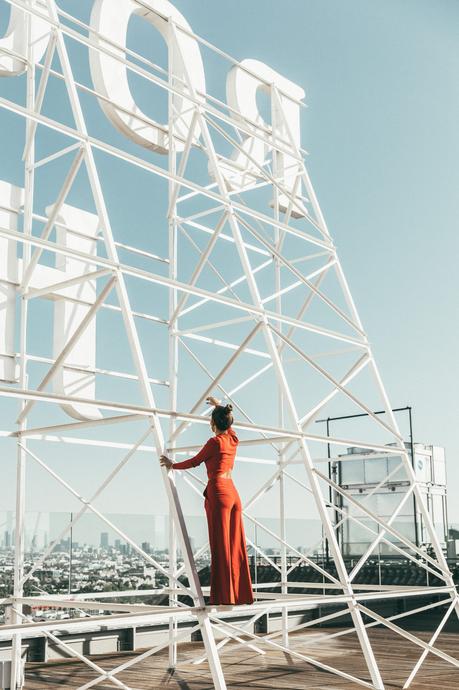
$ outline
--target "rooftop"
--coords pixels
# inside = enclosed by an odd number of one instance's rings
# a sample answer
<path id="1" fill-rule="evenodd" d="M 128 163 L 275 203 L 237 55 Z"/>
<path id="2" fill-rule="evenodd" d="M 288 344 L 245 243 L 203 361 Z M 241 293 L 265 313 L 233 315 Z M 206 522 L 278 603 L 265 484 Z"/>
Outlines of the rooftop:
<path id="1" fill-rule="evenodd" d="M 266 654 L 262 655 L 247 648 L 230 644 L 221 649 L 221 659 L 228 690 L 297 690 L 302 687 L 311 690 L 357 690 L 361 685 L 325 671 L 294 656 L 295 651 L 307 655 L 324 664 L 329 665 L 370 682 L 356 634 L 329 638 L 329 634 L 340 630 L 321 629 L 290 635 L 292 655 L 261 645 Z M 190 663 L 180 664 L 172 674 L 168 670 L 168 654 L 166 649 L 135 664 L 116 676 L 133 690 L 212 690 L 213 684 L 207 664 L 194 665 Z M 423 651 L 420 647 L 388 630 L 372 629 L 368 632 L 387 690 L 401 689 Z M 98 674 L 76 658 L 42 663 L 27 663 L 25 690 L 56 690 L 56 687 L 78 688 L 96 678 Z M 445 690 L 459 690 L 459 669 L 437 655 L 428 654 L 409 690 L 431 690 L 436 687 Z M 135 652 L 98 655 L 89 658 L 100 667 L 108 670 L 135 659 L 143 649 Z M 442 633 L 434 646 L 442 652 L 455 658 L 459 645 L 459 635 L 455 633 Z M 201 642 L 189 642 L 179 645 L 179 662 L 195 658 L 202 648 Z M 113 689 L 114 685 L 107 680 L 96 684 L 99 690 Z M 421 639 L 428 642 L 433 633 L 415 633 Z"/>

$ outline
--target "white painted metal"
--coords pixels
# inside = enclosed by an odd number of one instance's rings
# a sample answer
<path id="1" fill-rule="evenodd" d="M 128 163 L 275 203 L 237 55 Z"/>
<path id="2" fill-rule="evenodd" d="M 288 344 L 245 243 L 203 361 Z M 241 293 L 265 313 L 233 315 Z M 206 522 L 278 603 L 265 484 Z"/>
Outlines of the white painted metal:
<path id="1" fill-rule="evenodd" d="M 20 297 L 19 353 L 6 346 L 0 357 L 18 363 L 17 386 L 0 386 L 1 397 L 22 400 L 17 429 L 0 432 L 1 436 L 17 436 L 16 550 L 13 594 L 0 603 L 12 607 L 12 620 L 0 629 L 0 639 L 12 639 L 13 690 L 21 688 L 21 637 L 37 630 L 68 651 L 65 643 L 50 631 L 88 626 L 87 619 L 37 624 L 24 616 L 22 605 L 39 601 L 56 607 L 73 604 L 61 596 L 24 597 L 24 586 L 59 541 L 87 510 L 92 511 L 168 580 L 169 607 L 106 603 L 107 615 L 90 617 L 91 626 L 162 620 L 169 622 L 169 640 L 108 671 L 77 653 L 99 676 L 78 689 L 85 690 L 105 680 L 127 690 L 116 674 L 168 646 L 170 667 L 180 665 L 178 644 L 188 633 L 179 633 L 179 622 L 192 619 L 206 646 L 194 662 L 208 661 L 216 690 L 226 690 L 220 655 L 238 644 L 264 654 L 264 644 L 366 687 L 381 690 L 385 687 L 366 630 L 380 622 L 424 649 L 404 686 L 408 688 L 429 652 L 456 666 L 459 662 L 434 646 L 451 612 L 459 609 L 454 583 L 423 500 L 361 322 L 303 159 L 299 127 L 302 90 L 264 64 L 249 59 L 239 63 L 195 34 L 169 0 L 122 0 L 123 25 L 112 13 L 113 2 L 95 0 L 90 26 L 62 11 L 54 0 L 4 0 L 12 6 L 12 36 L 0 41 L 0 77 L 27 72 L 26 106 L 0 97 L 0 107 L 25 120 L 23 210 L 1 197 L 0 241 L 10 250 L 18 243 L 23 247 L 21 270 L 13 278 L 0 261 L 0 282 Z M 207 545 L 193 553 L 179 497 L 186 485 L 201 496 L 203 482 L 191 471 L 180 478 L 162 471 L 163 487 L 170 505 L 169 568 L 165 568 L 93 505 L 95 501 L 138 450 L 155 458 L 166 451 L 175 459 L 200 447 L 178 440 L 190 426 L 208 425 L 208 409 L 203 409 L 206 396 L 218 390 L 235 407 L 241 447 L 255 452 L 240 461 L 274 467 L 245 504 L 244 517 L 279 544 L 280 567 L 259 543 L 246 539 L 255 554 L 280 574 L 280 594 L 271 591 L 279 582 L 255 586 L 256 603 L 242 607 L 206 606 L 207 589 L 200 585 L 196 564 Z M 168 183 L 168 257 L 162 257 L 138 246 L 115 241 L 94 153 L 101 152 Z M 406 492 L 387 523 L 317 468 L 325 461 L 323 445 L 360 447 L 399 457 L 409 480 Z M 26 458 L 30 458 L 82 503 L 82 508 L 26 574 L 24 570 Z M 350 614 L 354 626 L 327 637 L 357 633 L 372 683 L 354 677 L 290 648 L 290 633 L 313 625 L 312 621 L 292 626 L 288 613 L 319 604 L 342 604 L 342 611 L 321 616 L 315 623 Z M 51 443 L 80 443 L 102 448 L 126 448 L 126 454 L 87 500 L 28 446 L 30 439 Z M 103 308 L 121 313 L 135 369 L 134 375 L 73 362 L 68 358 L 87 327 Z M 28 311 L 38 299 L 53 296 L 83 308 L 81 322 L 50 359 L 28 352 Z M 288 490 L 293 484 L 313 499 L 329 545 L 337 577 L 289 543 L 287 536 Z M 391 587 L 355 583 L 355 578 L 380 542 L 444 582 L 440 587 Z M 448 603 L 448 609 L 428 644 L 393 623 L 411 612 L 383 618 L 366 607 L 373 601 L 396 598 L 445 593 L 449 599 L 413 609 L 412 614 Z M 137 380 L 144 404 L 140 405 L 79 395 L 44 390 L 64 365 L 69 371 Z M 352 439 L 310 433 L 311 424 L 338 395 L 364 411 L 386 440 Z M 85 167 L 96 209 L 94 242 L 105 249 L 106 256 L 89 253 L 78 240 L 86 235 L 60 215 L 79 170 Z M 89 134 L 79 95 L 95 98 L 116 127 L 139 145 L 168 155 L 164 166 Z M 132 12 L 141 15 L 164 36 L 170 54 L 167 71 L 125 46 L 125 26 Z M 153 378 L 147 367 L 137 328 L 138 318 L 168 327 L 168 380 Z M 47 218 L 34 209 L 35 172 L 68 154 L 74 156 Z M 396 529 L 397 517 L 412 494 L 417 498 L 436 555 L 426 554 Z M 128 72 L 168 95 L 168 122 L 162 126 L 140 111 L 128 87 Z M 351 570 L 347 568 L 336 538 L 335 514 L 366 529 L 371 535 L 368 548 Z M 269 373 L 275 378 L 276 427 L 268 424 L 239 399 Z M 206 93 L 201 45 L 230 63 L 227 104 Z M 330 389 L 308 409 L 300 411 L 289 364 L 300 364 L 326 381 Z M 135 443 L 110 442 L 100 438 L 64 437 L 55 433 L 91 428 L 95 434 L 109 424 L 124 424 L 134 420 L 148 423 Z M 168 316 L 133 311 L 126 279 L 141 281 L 145 289 L 168 290 Z M 180 409 L 180 349 L 189 354 L 206 378 L 188 410 Z M 75 124 L 71 126 L 41 112 L 48 86 L 54 78 L 66 87 Z M 370 372 L 388 414 L 386 422 L 347 386 L 364 372 Z M 77 422 L 30 427 L 30 411 L 46 402 L 48 408 L 78 409 Z M 275 487 L 279 491 L 279 534 L 248 512 Z M 74 79 L 67 41 L 89 50 L 93 85 L 82 84 Z M 35 282 L 44 250 L 82 270 Z M 74 143 L 35 161 L 35 144 L 41 127 Z M 294 581 L 295 567 L 304 562 L 322 575 L 323 583 L 309 583 L 313 596 L 294 593 L 303 583 Z M 117 249 L 167 264 L 167 274 L 157 273 L 120 261 Z M 179 237 L 198 253 L 189 281 L 180 278 Z M 278 633 L 253 634 L 254 621 L 272 612 L 281 612 L 282 627 Z M 209 344 L 225 356 L 217 373 L 189 343 Z M 230 386 L 224 380 L 246 357 L 264 364 Z M 222 247 L 231 250 L 237 276 L 228 280 L 214 253 Z M 211 179 L 205 183 L 193 173 L 191 161 L 195 150 L 207 159 Z M 261 87 L 271 100 L 271 124 L 263 121 L 255 97 Z M 75 596 L 81 609 L 104 608 L 101 593 Z M 28 386 L 29 363 L 49 366 L 39 386 Z M 329 485 L 351 503 L 347 513 L 324 498 Z M 297 335 L 327 340 L 319 355 L 296 342 Z M 97 299 L 80 298 L 68 289 L 86 283 L 99 287 Z M 339 325 L 331 328 L 305 316 L 318 306 Z M 157 407 L 151 384 L 168 386 L 168 408 Z M 200 287 L 200 277 L 209 269 L 223 286 L 215 290 Z M 249 196 L 272 189 L 271 213 Z M 327 293 L 327 280 L 336 278 L 343 300 Z M 329 362 L 349 355 L 340 374 L 332 374 Z M 223 317 L 199 319 L 208 306 L 223 310 Z M 234 147 L 231 159 L 219 153 L 218 140 Z M 303 464 L 308 483 L 293 475 L 292 465 Z M 118 305 L 104 303 L 112 287 L 116 290 Z M 259 444 L 276 458 L 258 457 Z M 289 308 L 289 301 L 298 294 L 301 307 Z M 193 605 L 184 605 L 177 596 L 190 595 Z M 298 264 L 317 260 L 306 273 Z M 62 240 L 68 232 L 77 239 L 71 245 Z M 180 545 L 185 564 L 178 566 L 177 550 Z M 237 613 L 251 616 L 248 622 L 233 619 Z M 310 447 L 318 443 L 323 450 L 315 457 Z M 32 234 L 33 222 L 41 225 L 41 235 Z M 335 339 L 345 344 L 341 350 L 332 349 Z M 55 53 L 62 71 L 51 67 Z M 213 631 L 226 636 L 217 645 Z M 54 227 L 59 229 L 56 242 L 50 239 Z M 23 230 L 13 223 L 23 215 Z M 35 94 L 35 73 L 42 72 Z M 334 454 L 334 463 L 350 459 Z M 378 529 L 368 526 L 363 518 L 370 518 Z M 195 238 L 207 239 L 203 250 Z M 178 579 L 186 573 L 189 587 Z M 167 423 L 167 439 L 159 421 Z M 297 559 L 289 569 L 288 555 Z M 362 612 L 374 620 L 365 624 Z M 151 434 L 153 445 L 143 444 Z M 109 82 L 114 71 L 120 79 Z M 152 594 L 139 589 L 136 596 Z M 217 328 L 226 335 L 215 338 Z"/>
<path id="2" fill-rule="evenodd" d="M 17 452 L 15 529 L 16 538 L 15 545 L 14 582 L 13 597 L 19 597 L 23 596 L 23 584 L 25 544 L 26 480 L 26 461 L 25 448 L 18 445 Z M 32 221 L 34 190 L 34 170 L 35 144 L 32 134 L 33 121 L 28 120 L 26 126 L 26 139 L 30 136 L 30 144 L 25 156 L 24 232 L 25 236 L 32 234 Z M 30 110 L 35 107 L 35 70 L 32 62 L 33 48 L 32 44 L 33 26 L 33 19 L 31 15 L 26 15 L 25 20 L 26 46 L 26 55 L 29 66 L 27 73 L 27 106 Z M 27 387 L 28 378 L 25 357 L 27 350 L 27 335 L 28 305 L 24 297 L 21 301 L 19 383 L 20 387 Z M 14 690 L 21 687 L 23 683 L 22 670 L 22 637 L 20 633 L 13 636 L 12 645 L 11 686 Z M 22 603 L 16 602 L 12 606 L 12 623 L 20 623 L 22 612 Z M 31 259 L 30 245 L 24 247 L 24 262 L 27 266 Z M 19 432 L 26 427 L 26 422 L 21 422 L 18 427 Z M 21 406 L 25 410 L 26 401 L 22 401 Z"/>

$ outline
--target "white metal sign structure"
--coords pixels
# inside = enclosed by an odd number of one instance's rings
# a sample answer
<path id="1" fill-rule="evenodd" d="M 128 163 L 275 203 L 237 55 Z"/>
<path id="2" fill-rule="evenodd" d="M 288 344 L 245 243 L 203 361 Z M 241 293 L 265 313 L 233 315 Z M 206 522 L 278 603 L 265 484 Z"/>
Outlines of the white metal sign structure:
<path id="1" fill-rule="evenodd" d="M 54 0 L 4 0 L 11 7 L 10 24 L 0 43 L 0 86 L 21 79 L 21 98 L 1 93 L 1 111 L 24 121 L 23 185 L 0 180 L 0 394 L 13 405 L 21 404 L 15 426 L 2 432 L 17 439 L 16 551 L 13 595 L 0 603 L 10 612 L 7 624 L 0 627 L 0 639 L 12 639 L 13 688 L 21 687 L 21 637 L 37 630 L 65 649 L 67 645 L 52 632 L 67 627 L 67 621 L 34 624 L 23 611 L 28 602 L 75 609 L 75 599 L 45 595 L 24 597 L 24 587 L 58 542 L 89 510 L 168 579 L 169 608 L 100 602 L 96 594 L 78 595 L 78 609 L 104 609 L 106 615 L 90 618 L 91 627 L 117 622 L 170 620 L 170 640 L 107 672 L 88 657 L 70 650 L 92 669 L 96 677 L 79 690 L 107 681 L 126 690 L 119 673 L 168 646 L 171 667 L 180 663 L 180 620 L 192 620 L 202 634 L 206 652 L 194 662 L 208 662 L 216 689 L 226 688 L 222 664 L 226 652 L 238 643 L 264 654 L 264 648 L 275 648 L 362 686 L 382 690 L 385 684 L 371 647 L 368 628 L 379 623 L 421 647 L 420 658 L 405 684 L 408 688 L 429 652 L 458 667 L 459 663 L 434 645 L 450 614 L 459 609 L 455 587 L 408 455 L 304 162 L 299 133 L 303 89 L 258 60 L 235 61 L 196 35 L 180 12 L 167 0 L 94 0 L 89 23 L 64 11 Z M 220 394 L 234 405 L 240 442 L 239 486 L 246 468 L 261 468 L 259 488 L 245 503 L 245 521 L 267 531 L 280 547 L 280 565 L 249 539 L 249 546 L 278 572 L 278 581 L 257 586 L 255 604 L 236 609 L 251 616 L 242 624 L 227 621 L 234 609 L 207 606 L 194 561 L 204 551 L 193 552 L 180 500 L 187 488 L 202 493 L 202 481 L 191 470 L 178 482 L 159 467 L 158 456 L 166 451 L 172 458 L 193 454 L 198 445 L 192 430 L 208 430 L 207 395 Z M 150 438 L 154 443 L 148 450 L 162 483 L 172 518 L 169 568 L 165 568 L 96 507 L 97 499 Z M 31 568 L 24 569 L 25 490 L 28 464 L 36 465 L 82 505 L 72 521 Z M 329 446 L 334 464 L 350 460 L 339 452 L 349 445 L 378 451 L 397 462 L 382 483 L 402 471 L 406 488 L 388 521 L 381 520 L 369 497 L 358 501 L 326 473 Z M 111 181 L 101 174 L 100 156 L 123 165 L 127 181 L 130 171 L 143 171 L 152 190 L 161 183 L 167 195 L 167 213 L 151 208 L 151 247 L 131 233 L 129 243 L 118 240 L 107 194 Z M 59 441 L 86 438 L 93 448 L 108 448 L 106 426 L 126 432 L 127 452 L 89 496 L 84 496 L 46 459 L 47 448 Z M 368 670 L 368 679 L 354 677 L 315 658 L 314 638 L 302 650 L 290 632 L 348 614 L 353 624 L 339 635 L 356 632 Z M 289 543 L 285 524 L 290 486 L 312 503 L 322 524 L 333 567 L 327 568 Z M 369 585 L 355 579 L 381 546 L 410 560 L 419 570 L 442 581 L 440 587 Z M 448 610 L 429 643 L 404 630 L 397 620 L 439 604 L 418 607 L 386 619 L 371 606 L 402 595 L 412 600 L 434 591 Z M 99 318 L 108 311 L 115 314 L 128 345 L 133 371 L 108 370 L 97 349 Z M 358 438 L 320 435 L 312 424 L 340 400 L 369 416 Z M 128 27 L 134 15 L 150 25 L 152 40 L 167 43 L 168 68 L 160 67 L 128 45 Z M 53 345 L 48 357 L 36 356 L 29 323 L 36 304 L 52 300 Z M 348 521 L 370 534 L 367 549 L 350 568 L 341 555 L 335 514 L 340 523 Z M 434 551 L 427 553 L 398 527 L 405 503 L 414 501 L 422 514 Z M 207 93 L 205 52 L 227 63 L 226 103 Z M 280 533 L 273 532 L 251 513 L 268 492 L 277 493 Z M 288 614 L 318 604 L 343 605 L 340 611 L 293 627 Z M 139 107 L 137 82 L 151 90 L 150 104 L 167 103 L 167 121 L 160 122 Z M 101 395 L 104 378 L 137 383 L 137 399 Z M 271 611 L 283 614 L 280 635 L 254 632 L 254 622 Z M 295 593 L 305 582 L 295 582 L 295 569 L 306 563 L 321 575 L 322 583 L 307 583 L 314 595 Z M 142 333 L 143 323 L 154 323 L 164 336 L 151 363 Z M 75 206 L 67 199 L 83 175 L 92 198 L 88 209 Z M 47 171 L 59 162 L 66 170 L 52 199 L 46 196 Z M 197 368 L 192 402 L 182 364 L 185 358 Z M 89 101 L 105 118 L 105 128 L 95 129 L 86 109 Z M 69 111 L 46 96 L 55 83 L 68 100 Z M 87 51 L 88 69 L 85 75 L 72 57 L 75 49 Z M 140 289 L 151 307 L 148 312 L 133 305 Z M 160 236 L 167 238 L 165 255 L 152 250 Z M 155 389 L 167 390 L 168 405 L 158 405 Z M 55 144 L 41 157 L 36 153 L 55 136 Z M 160 346 L 166 351 L 167 371 L 161 370 Z M 372 413 L 377 403 L 387 411 L 385 419 Z M 261 93 L 269 100 L 269 114 L 259 105 Z M 89 619 L 70 621 L 83 630 Z M 175 558 L 180 546 L 183 566 Z M 177 599 L 186 593 L 189 606 Z"/>

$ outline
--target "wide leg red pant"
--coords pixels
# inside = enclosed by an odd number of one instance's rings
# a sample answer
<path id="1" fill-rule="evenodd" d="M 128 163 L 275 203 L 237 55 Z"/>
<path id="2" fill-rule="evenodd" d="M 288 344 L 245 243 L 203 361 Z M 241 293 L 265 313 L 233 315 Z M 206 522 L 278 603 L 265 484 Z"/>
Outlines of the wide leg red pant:
<path id="1" fill-rule="evenodd" d="M 219 477 L 209 480 L 204 492 L 211 553 L 211 571 L 210 604 L 249 604 L 253 602 L 253 594 L 243 525 L 241 500 L 232 479 Z"/>

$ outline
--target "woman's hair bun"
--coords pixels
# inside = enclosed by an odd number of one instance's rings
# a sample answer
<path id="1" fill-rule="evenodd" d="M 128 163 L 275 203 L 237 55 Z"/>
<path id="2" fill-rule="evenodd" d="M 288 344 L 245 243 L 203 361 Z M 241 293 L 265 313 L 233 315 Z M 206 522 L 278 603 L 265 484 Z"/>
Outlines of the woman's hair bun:
<path id="1" fill-rule="evenodd" d="M 212 419 L 217 428 L 223 431 L 227 430 L 231 426 L 233 422 L 233 417 L 232 413 L 233 407 L 230 403 L 224 406 L 222 405 L 215 406 L 212 412 Z"/>

